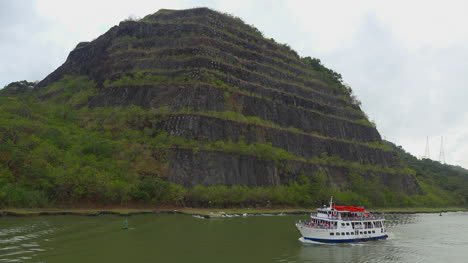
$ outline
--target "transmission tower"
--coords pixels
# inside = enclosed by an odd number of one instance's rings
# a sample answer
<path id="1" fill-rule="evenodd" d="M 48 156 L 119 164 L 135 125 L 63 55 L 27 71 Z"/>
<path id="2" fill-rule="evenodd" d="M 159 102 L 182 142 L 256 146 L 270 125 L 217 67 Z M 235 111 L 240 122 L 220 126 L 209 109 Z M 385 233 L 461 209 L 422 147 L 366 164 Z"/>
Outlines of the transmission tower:
<path id="1" fill-rule="evenodd" d="M 429 143 L 428 135 L 426 139 L 426 144 L 425 153 L 423 157 L 423 158 L 428 159 L 430 159 Z"/>
<path id="2" fill-rule="evenodd" d="M 441 136 L 441 144 L 440 148 L 439 161 L 440 163 L 445 164 L 445 157 L 443 143 L 443 136 Z"/>

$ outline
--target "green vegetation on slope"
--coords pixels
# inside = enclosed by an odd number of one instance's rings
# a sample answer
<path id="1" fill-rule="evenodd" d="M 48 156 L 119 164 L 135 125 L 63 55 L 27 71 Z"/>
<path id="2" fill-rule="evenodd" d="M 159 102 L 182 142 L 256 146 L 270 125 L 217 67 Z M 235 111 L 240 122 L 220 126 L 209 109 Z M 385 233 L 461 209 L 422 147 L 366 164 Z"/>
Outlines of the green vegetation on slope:
<path id="1" fill-rule="evenodd" d="M 138 21 L 148 23 L 166 24 L 165 23 L 180 25 L 181 24 L 192 24 L 201 27 L 207 27 L 211 29 L 210 31 L 216 32 L 218 38 L 225 40 L 226 38 L 231 40 L 231 43 L 248 43 L 254 46 L 259 50 L 273 50 L 278 54 L 282 54 L 285 63 L 293 61 L 296 64 L 305 64 L 307 69 L 313 72 L 321 78 L 313 80 L 321 82 L 322 80 L 329 84 L 328 88 L 344 92 L 346 94 L 352 95 L 352 89 L 342 83 L 342 79 L 340 74 L 324 66 L 319 59 L 307 57 L 301 58 L 296 51 L 286 44 L 279 44 L 273 39 L 266 39 L 261 32 L 253 26 L 247 24 L 239 18 L 228 14 L 210 10 L 210 12 L 217 13 L 216 22 L 212 21 L 213 17 L 205 15 L 192 15 L 177 17 L 167 20 L 159 18 L 160 13 L 149 15 Z M 138 38 L 125 36 L 126 40 L 137 40 Z M 353 103 L 359 103 L 353 95 Z M 343 99 L 349 99 L 345 95 Z M 242 34 L 242 38 L 238 37 Z"/>
<path id="2" fill-rule="evenodd" d="M 390 142 L 385 141 L 386 144 L 396 150 L 402 160 L 410 169 L 414 170 L 419 182 L 426 192 L 427 192 L 435 198 L 439 199 L 439 201 L 450 199 L 458 200 L 461 203 L 468 204 L 468 170 L 461 167 L 444 164 L 428 159 L 419 160 L 415 157 L 405 151 L 401 146 L 397 146 Z M 431 203 L 427 203 L 426 206 L 431 206 Z"/>
<path id="3" fill-rule="evenodd" d="M 467 174 L 460 170 L 448 174 L 451 180 L 445 180 L 443 169 L 436 165 L 417 167 L 417 160 L 407 161 L 416 172 L 419 180 L 425 191 L 425 195 L 408 196 L 402 193 L 392 191 L 371 177 L 364 180 L 364 175 L 374 172 L 399 173 L 413 174 L 412 170 L 393 171 L 376 166 L 369 166 L 346 162 L 336 157 L 324 155 L 314 159 L 304 160 L 284 150 L 275 148 L 268 144 L 221 141 L 205 144 L 184 138 L 171 136 L 163 132 L 148 128 L 147 124 L 159 121 L 160 115 L 137 107 L 89 109 L 83 106 L 96 91 L 93 81 L 83 77 L 68 77 L 36 92 L 28 88 L 11 93 L 11 89 L 0 90 L 0 207 L 42 207 L 62 205 L 99 204 L 121 204 L 135 203 L 159 205 L 163 204 L 180 205 L 184 204 L 204 207 L 217 206 L 262 206 L 315 206 L 327 201 L 331 194 L 340 203 L 385 207 L 409 206 L 433 206 L 466 205 Z M 329 166 L 341 166 L 351 169 L 349 176 L 351 184 L 346 190 L 330 186 L 326 173 L 320 172 L 311 179 L 301 176 L 289 185 L 251 188 L 244 186 L 197 186 L 190 190 L 167 181 L 168 155 L 173 146 L 183 147 L 197 151 L 201 150 L 222 151 L 252 155 L 278 162 L 289 160 L 308 162 Z M 424 167 L 430 167 L 431 172 L 423 171 Z"/>

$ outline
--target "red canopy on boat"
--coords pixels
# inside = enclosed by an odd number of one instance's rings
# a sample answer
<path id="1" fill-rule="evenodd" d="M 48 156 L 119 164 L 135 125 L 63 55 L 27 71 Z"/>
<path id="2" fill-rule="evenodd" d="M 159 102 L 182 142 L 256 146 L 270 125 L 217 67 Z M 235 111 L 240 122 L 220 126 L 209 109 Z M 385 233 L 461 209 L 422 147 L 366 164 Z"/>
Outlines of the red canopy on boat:
<path id="1" fill-rule="evenodd" d="M 365 208 L 360 207 L 348 206 L 333 206 L 334 209 L 338 211 L 342 211 L 359 212 L 365 212 Z"/>

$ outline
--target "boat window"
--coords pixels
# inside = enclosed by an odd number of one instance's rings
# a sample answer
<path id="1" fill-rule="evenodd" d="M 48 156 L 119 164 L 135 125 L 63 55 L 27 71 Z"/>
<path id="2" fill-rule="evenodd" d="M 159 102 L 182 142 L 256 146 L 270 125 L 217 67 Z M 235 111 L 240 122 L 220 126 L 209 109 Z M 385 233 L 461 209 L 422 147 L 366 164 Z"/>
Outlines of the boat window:
<path id="1" fill-rule="evenodd" d="M 341 223 L 342 226 L 345 226 L 345 223 Z"/>
<path id="2" fill-rule="evenodd" d="M 375 233 L 375 230 L 373 230 L 372 233 Z"/>
<path id="3" fill-rule="evenodd" d="M 349 224 L 351 223 L 346 223 L 347 226 L 351 225 Z"/>
<path id="4" fill-rule="evenodd" d="M 361 234 L 363 234 L 362 230 L 360 233 Z"/>
<path id="5" fill-rule="evenodd" d="M 330 235 L 333 236 L 334 234 L 335 233 L 331 232 Z"/>
<path id="6" fill-rule="evenodd" d="M 339 236 L 340 234 L 341 233 L 337 232 L 336 235 Z"/>
<path id="7" fill-rule="evenodd" d="M 348 232 L 346 232 L 346 235 L 350 235 L 350 233 Z"/>
<path id="8" fill-rule="evenodd" d="M 364 234 L 367 234 L 367 231 L 364 231 Z"/>
<path id="9" fill-rule="evenodd" d="M 341 232 L 341 235 L 345 235 L 345 233 L 343 232 Z"/>

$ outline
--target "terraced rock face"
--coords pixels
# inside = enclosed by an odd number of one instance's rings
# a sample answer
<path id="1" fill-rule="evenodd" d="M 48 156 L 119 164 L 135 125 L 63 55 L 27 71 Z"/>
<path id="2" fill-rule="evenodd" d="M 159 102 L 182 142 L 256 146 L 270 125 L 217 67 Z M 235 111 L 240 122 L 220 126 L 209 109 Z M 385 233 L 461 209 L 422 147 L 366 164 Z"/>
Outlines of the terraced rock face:
<path id="1" fill-rule="evenodd" d="M 205 8 L 178 11 L 161 10 L 138 21 L 123 21 L 92 42 L 81 43 L 72 51 L 64 64 L 38 84 L 39 89 L 59 80 L 66 75 L 87 76 L 97 82 L 99 90 L 87 104 L 91 108 L 107 106 L 114 107 L 138 105 L 158 115 L 158 121 L 145 127 L 154 131 L 151 137 L 164 132 L 171 136 L 185 138 L 203 145 L 224 142 L 241 147 L 266 147 L 270 152 L 237 150 L 232 147 L 192 147 L 188 145 L 175 145 L 168 152 L 169 167 L 167 174 L 169 180 L 189 187 L 197 184 L 210 185 L 216 184 L 257 186 L 286 184 L 300 175 L 312 177 L 319 171 L 326 171 L 330 183 L 344 189 L 350 184 L 347 174 L 357 170 L 368 178 L 379 181 L 393 189 L 412 194 L 421 191 L 414 177 L 404 172 L 394 151 L 382 145 L 379 133 L 352 99 L 348 89 L 315 70 L 286 46 L 265 38 L 254 28 L 236 19 Z M 272 158 L 271 151 L 281 153 Z"/>

